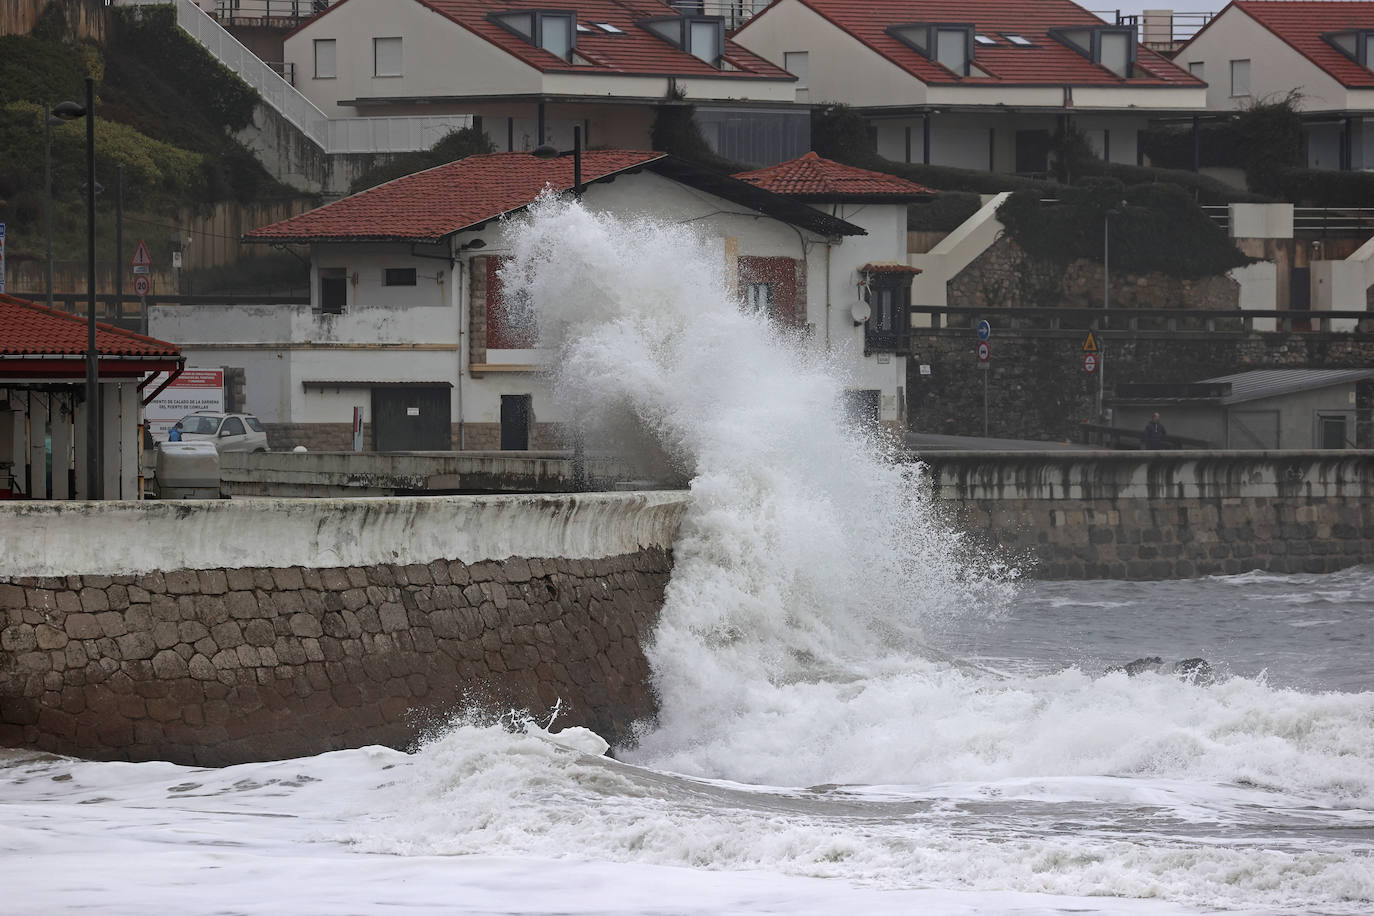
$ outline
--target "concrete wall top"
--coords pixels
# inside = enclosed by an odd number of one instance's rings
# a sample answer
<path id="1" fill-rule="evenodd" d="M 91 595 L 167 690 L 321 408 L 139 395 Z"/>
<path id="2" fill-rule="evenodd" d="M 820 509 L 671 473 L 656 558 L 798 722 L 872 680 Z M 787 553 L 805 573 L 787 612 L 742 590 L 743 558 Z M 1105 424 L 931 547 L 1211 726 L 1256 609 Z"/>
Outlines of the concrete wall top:
<path id="1" fill-rule="evenodd" d="M 1014 500 L 1061 499 L 1241 499 L 1279 497 L 1340 500 L 1374 497 L 1374 452 L 1318 450 L 1232 451 L 1172 451 L 964 452 L 944 452 L 923 456 L 922 462 L 929 468 L 938 498 L 954 501 L 974 499 Z"/>
<path id="2" fill-rule="evenodd" d="M 299 566 L 315 568 L 422 563 L 444 558 L 470 563 L 516 556 L 597 559 L 654 547 L 671 548 L 689 497 L 684 491 L 547 495 L 326 499 L 239 499 L 216 501 L 0 503 L 0 576 L 117 575 L 161 570 Z"/>

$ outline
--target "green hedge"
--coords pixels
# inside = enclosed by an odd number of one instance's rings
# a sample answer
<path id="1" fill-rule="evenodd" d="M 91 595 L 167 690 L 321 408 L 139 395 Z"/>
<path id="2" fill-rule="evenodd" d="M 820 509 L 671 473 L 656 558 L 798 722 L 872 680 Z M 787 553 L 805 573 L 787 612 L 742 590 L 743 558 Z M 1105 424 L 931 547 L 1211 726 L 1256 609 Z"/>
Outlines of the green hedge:
<path id="1" fill-rule="evenodd" d="M 482 131 L 471 126 L 450 132 L 427 151 L 399 154 L 367 170 L 351 183 L 350 195 L 392 180 L 472 155 L 488 154 L 494 151 L 494 147 Z"/>

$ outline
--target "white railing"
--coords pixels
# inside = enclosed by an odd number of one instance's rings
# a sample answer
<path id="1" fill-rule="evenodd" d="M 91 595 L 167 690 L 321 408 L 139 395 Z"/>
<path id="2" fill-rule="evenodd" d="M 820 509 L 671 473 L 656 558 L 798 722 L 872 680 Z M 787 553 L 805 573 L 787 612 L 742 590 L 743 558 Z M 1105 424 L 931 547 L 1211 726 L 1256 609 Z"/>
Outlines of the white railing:
<path id="1" fill-rule="evenodd" d="M 472 125 L 471 115 L 377 118 L 330 118 L 271 67 L 238 41 L 193 0 L 117 0 L 118 4 L 128 6 L 175 5 L 178 26 L 259 93 L 264 101 L 326 153 L 394 153 L 427 149 L 449 132 Z"/>
<path id="2" fill-rule="evenodd" d="M 770 0 L 666 0 L 669 4 L 683 13 L 713 16 L 721 16 L 724 20 L 726 30 L 736 29 L 770 4 Z"/>

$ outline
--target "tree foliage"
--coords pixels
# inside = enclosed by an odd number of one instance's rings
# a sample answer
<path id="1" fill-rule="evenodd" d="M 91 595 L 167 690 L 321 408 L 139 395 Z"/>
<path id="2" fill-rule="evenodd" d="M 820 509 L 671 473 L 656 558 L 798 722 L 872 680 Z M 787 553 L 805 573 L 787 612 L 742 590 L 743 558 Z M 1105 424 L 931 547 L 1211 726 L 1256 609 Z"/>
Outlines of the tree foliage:
<path id="1" fill-rule="evenodd" d="M 489 154 L 495 150 L 492 143 L 479 128 L 467 127 L 451 132 L 426 151 L 401 154 L 391 157 L 367 170 L 351 183 L 350 193 L 356 193 L 395 179 L 473 155 Z"/>
<path id="2" fill-rule="evenodd" d="M 1172 276 L 1195 278 L 1217 275 L 1252 261 L 1238 251 L 1222 229 L 1206 217 L 1185 189 L 1157 182 L 1127 187 L 1115 179 L 1094 178 L 1065 190 L 1058 202 L 1044 203 L 1034 193 L 1015 192 L 997 210 L 1008 235 L 1035 259 L 1063 265 L 1077 259 L 1102 261 L 1104 252 L 1104 230 L 1109 240 L 1112 267 L 1131 273 L 1161 273 Z"/>

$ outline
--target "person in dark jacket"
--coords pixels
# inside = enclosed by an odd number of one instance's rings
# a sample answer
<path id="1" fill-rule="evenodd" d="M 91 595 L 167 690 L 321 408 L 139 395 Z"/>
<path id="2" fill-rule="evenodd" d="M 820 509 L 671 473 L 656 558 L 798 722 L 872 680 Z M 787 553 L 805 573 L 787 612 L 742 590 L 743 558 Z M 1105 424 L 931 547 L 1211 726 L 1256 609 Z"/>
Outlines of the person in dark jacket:
<path id="1" fill-rule="evenodd" d="M 1143 448 L 1148 449 L 1161 449 L 1165 448 L 1164 440 L 1167 434 L 1164 426 L 1161 422 L 1159 413 L 1155 412 L 1150 420 L 1146 425 L 1143 432 Z"/>

